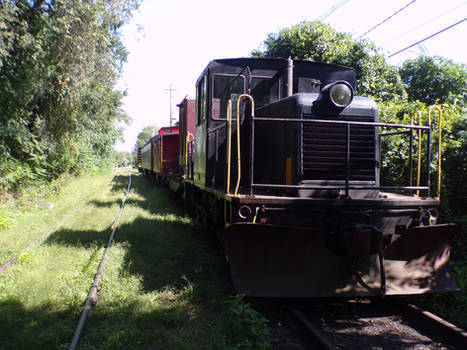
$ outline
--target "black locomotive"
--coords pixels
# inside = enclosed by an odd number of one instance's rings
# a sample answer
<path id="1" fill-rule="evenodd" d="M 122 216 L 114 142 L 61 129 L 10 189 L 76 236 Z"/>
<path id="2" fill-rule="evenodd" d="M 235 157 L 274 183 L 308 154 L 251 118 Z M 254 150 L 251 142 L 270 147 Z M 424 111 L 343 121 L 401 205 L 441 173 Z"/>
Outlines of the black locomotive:
<path id="1" fill-rule="evenodd" d="M 450 242 L 455 232 L 453 224 L 436 224 L 439 199 L 430 195 L 430 168 L 426 166 L 421 177 L 425 183 L 414 187 L 411 174 L 406 185 L 388 186 L 380 183 L 381 138 L 404 134 L 413 137 L 425 133 L 430 144 L 430 130 L 428 126 L 398 125 L 379 123 L 377 104 L 370 98 L 355 96 L 356 71 L 348 67 L 287 59 L 258 58 L 217 59 L 209 63 L 196 83 L 196 101 L 185 100 L 181 103 L 178 168 L 164 174 L 167 182 L 183 196 L 187 210 L 206 227 L 217 230 L 225 244 L 225 253 L 236 290 L 249 296 L 276 297 L 314 297 L 400 295 L 457 290 L 450 276 L 449 262 Z M 412 173 L 412 145 L 410 150 L 409 173 Z M 159 177 L 154 169 L 140 169 Z M 428 146 L 425 158 L 429 165 L 430 155 Z"/>

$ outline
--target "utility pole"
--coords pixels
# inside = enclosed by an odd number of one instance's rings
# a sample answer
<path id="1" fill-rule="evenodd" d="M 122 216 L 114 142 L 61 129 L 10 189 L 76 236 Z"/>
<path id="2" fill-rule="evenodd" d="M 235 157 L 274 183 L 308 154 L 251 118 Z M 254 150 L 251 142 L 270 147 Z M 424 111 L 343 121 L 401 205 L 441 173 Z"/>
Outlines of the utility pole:
<path id="1" fill-rule="evenodd" d="M 172 89 L 172 84 L 169 84 L 169 88 L 164 90 L 169 91 L 169 95 L 170 111 L 170 126 L 172 126 L 172 119 L 173 121 L 172 112 L 172 91 L 177 91 L 177 89 Z"/>

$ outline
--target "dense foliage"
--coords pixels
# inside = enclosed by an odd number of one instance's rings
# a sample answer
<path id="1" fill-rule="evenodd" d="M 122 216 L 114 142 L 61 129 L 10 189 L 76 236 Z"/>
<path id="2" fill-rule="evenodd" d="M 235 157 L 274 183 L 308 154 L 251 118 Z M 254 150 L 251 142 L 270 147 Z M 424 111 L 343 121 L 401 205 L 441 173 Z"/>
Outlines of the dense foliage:
<path id="1" fill-rule="evenodd" d="M 458 104 L 463 106 L 467 106 L 467 94 L 466 90 L 467 74 L 467 67 L 463 64 L 455 64 L 452 60 L 444 59 L 439 57 L 422 56 L 414 60 L 405 61 L 399 71 L 410 100 L 417 100 L 429 105 L 440 103 Z"/>
<path id="2" fill-rule="evenodd" d="M 112 146 L 121 135 L 115 123 L 129 119 L 121 109 L 121 100 L 123 93 L 114 89 L 123 63 L 127 56 L 122 44 L 120 30 L 138 4 L 138 0 L 87 0 L 83 1 L 63 0 L 8 0 L 0 2 L 0 157 L 0 191 L 16 191 L 24 185 L 40 180 L 49 180 L 67 172 L 76 172 L 101 164 L 115 155 Z"/>
<path id="3" fill-rule="evenodd" d="M 137 136 L 137 138 L 135 146 L 134 147 L 136 151 L 138 147 L 142 147 L 143 146 L 147 143 L 150 138 L 156 135 L 159 129 L 156 125 L 151 125 L 149 126 L 145 126 L 142 130 Z"/>

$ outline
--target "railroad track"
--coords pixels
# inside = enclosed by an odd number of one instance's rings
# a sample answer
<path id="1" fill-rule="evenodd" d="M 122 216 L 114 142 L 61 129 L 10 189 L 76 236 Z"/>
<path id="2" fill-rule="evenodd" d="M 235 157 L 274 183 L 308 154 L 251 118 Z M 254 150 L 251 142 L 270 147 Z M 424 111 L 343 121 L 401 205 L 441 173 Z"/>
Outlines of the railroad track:
<path id="1" fill-rule="evenodd" d="M 58 228 L 69 218 L 75 214 L 77 210 L 81 209 L 85 205 L 81 205 L 81 207 L 79 207 L 72 212 L 68 213 L 63 217 L 56 223 L 48 228 L 44 233 L 39 235 L 31 241 L 16 253 L 12 254 L 7 260 L 0 265 L 0 273 L 5 272 L 11 265 L 17 261 L 20 256 L 44 240 L 53 232 Z M 117 175 L 114 179 L 115 182 L 120 175 Z"/>
<path id="2" fill-rule="evenodd" d="M 290 312 L 301 325 L 304 331 L 304 342 L 314 349 L 338 350 L 343 349 L 361 350 L 366 349 L 403 349 L 412 350 L 439 349 L 456 350 L 467 349 L 467 333 L 446 321 L 416 306 L 399 302 L 389 302 L 374 304 L 367 301 L 348 301 L 350 302 L 333 303 L 318 305 L 303 305 L 291 308 Z"/>
<path id="3" fill-rule="evenodd" d="M 112 232 L 109 238 L 92 284 L 89 290 L 81 315 L 71 341 L 68 350 L 76 350 L 79 344 L 88 316 L 93 304 L 95 304 L 98 298 L 98 292 L 101 280 L 102 281 L 105 264 L 107 260 L 119 222 L 123 212 L 124 207 L 130 191 L 132 183 L 131 175 L 129 175 L 129 181 L 127 189 L 118 214 L 112 228 Z"/>

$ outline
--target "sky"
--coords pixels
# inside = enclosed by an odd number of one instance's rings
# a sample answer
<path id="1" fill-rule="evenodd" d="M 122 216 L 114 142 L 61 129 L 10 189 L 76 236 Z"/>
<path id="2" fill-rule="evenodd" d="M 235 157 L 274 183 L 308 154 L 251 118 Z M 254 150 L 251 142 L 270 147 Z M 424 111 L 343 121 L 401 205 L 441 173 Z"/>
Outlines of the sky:
<path id="1" fill-rule="evenodd" d="M 117 88 L 128 92 L 123 101 L 123 108 L 132 120 L 129 126 L 124 125 L 124 142 L 118 142 L 115 147 L 119 151 L 132 152 L 137 135 L 145 126 L 152 125 L 159 127 L 170 125 L 170 109 L 174 120 L 178 117 L 177 105 L 185 96 L 195 98 L 195 81 L 212 59 L 242 57 L 249 56 L 252 50 L 259 48 L 269 33 L 276 33 L 282 29 L 308 20 L 321 20 L 337 30 L 349 33 L 356 39 L 400 9 L 405 8 L 364 36 L 375 43 L 388 56 L 466 18 L 467 14 L 467 1 L 461 0 L 238 0 L 234 2 L 221 0 L 144 0 L 130 23 L 124 27 L 124 44 L 130 54 Z M 460 24 L 414 47 L 388 59 L 391 64 L 400 65 L 405 59 L 413 59 L 421 54 L 436 55 L 451 59 L 458 63 L 467 63 L 467 20 Z"/>

